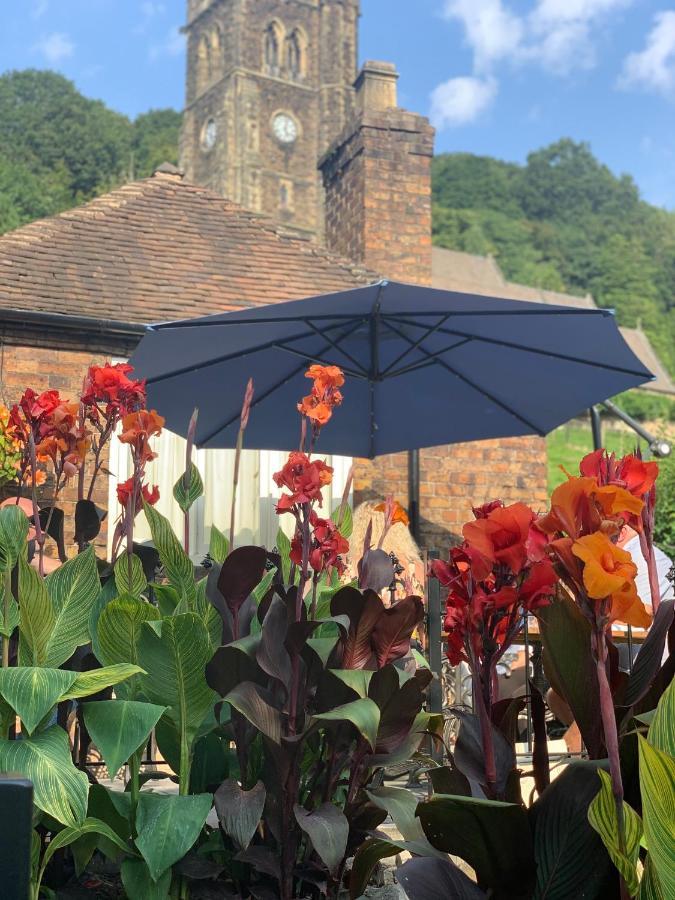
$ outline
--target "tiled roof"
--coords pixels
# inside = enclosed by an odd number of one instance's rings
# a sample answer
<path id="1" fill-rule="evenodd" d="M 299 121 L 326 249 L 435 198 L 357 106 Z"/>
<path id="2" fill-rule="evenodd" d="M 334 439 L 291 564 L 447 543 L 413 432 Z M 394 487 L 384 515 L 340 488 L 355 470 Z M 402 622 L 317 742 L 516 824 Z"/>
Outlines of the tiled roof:
<path id="1" fill-rule="evenodd" d="M 595 304 L 591 295 L 579 296 L 518 284 L 506 280 L 497 262 L 490 256 L 484 257 L 434 246 L 432 253 L 432 286 L 442 289 L 469 292 L 481 295 L 583 308 L 595 308 Z"/>
<path id="2" fill-rule="evenodd" d="M 61 313 L 143 323 L 195 316 L 246 306 L 299 298 L 348 288 L 375 281 L 378 276 L 303 239 L 289 233 L 260 214 L 250 212 L 208 190 L 185 182 L 177 171 L 163 166 L 153 177 L 126 185 L 73 210 L 32 223 L 0 237 L 0 308 Z"/>
<path id="3" fill-rule="evenodd" d="M 507 281 L 493 257 L 483 257 L 434 246 L 432 261 L 432 283 L 434 287 L 447 290 L 465 291 L 488 296 L 496 296 L 511 299 L 583 308 L 595 308 L 596 304 L 590 294 L 582 296 L 568 294 L 531 287 Z M 675 396 L 675 384 L 659 359 L 647 336 L 641 330 L 621 327 L 620 331 L 628 344 L 639 359 L 656 377 L 654 381 L 645 384 L 640 388 Z"/>

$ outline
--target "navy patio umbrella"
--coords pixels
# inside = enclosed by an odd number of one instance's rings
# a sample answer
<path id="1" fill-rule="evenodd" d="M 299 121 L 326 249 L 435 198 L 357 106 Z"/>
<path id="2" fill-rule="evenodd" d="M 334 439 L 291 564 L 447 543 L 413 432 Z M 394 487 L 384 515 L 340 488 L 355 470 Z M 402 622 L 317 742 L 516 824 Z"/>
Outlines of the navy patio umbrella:
<path id="1" fill-rule="evenodd" d="M 310 387 L 303 374 L 310 363 L 339 365 L 345 371 L 344 403 L 320 436 L 320 452 L 370 458 L 399 451 L 497 437 L 543 435 L 598 402 L 654 378 L 622 339 L 611 312 L 494 298 L 384 281 L 372 285 L 306 299 L 150 326 L 131 361 L 139 376 L 147 379 L 149 404 L 166 417 L 167 428 L 184 436 L 194 407 L 200 408 L 196 444 L 206 448 L 231 448 L 236 445 L 242 399 L 248 378 L 254 379 L 255 395 L 245 445 L 255 449 L 291 450 L 299 444 L 299 423 L 295 405 Z"/>

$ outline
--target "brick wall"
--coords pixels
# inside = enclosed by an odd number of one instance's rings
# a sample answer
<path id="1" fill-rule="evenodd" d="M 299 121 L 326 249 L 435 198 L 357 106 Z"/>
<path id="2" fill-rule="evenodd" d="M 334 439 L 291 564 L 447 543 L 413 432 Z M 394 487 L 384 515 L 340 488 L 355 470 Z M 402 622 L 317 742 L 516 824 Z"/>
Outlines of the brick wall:
<path id="1" fill-rule="evenodd" d="M 434 131 L 425 118 L 396 107 L 396 70 L 388 63 L 366 63 L 357 83 L 357 115 L 321 162 L 326 193 L 326 237 L 328 246 L 393 280 L 431 285 L 431 163 Z M 499 497 L 508 502 L 523 500 L 543 509 L 546 502 L 546 450 L 543 438 L 529 437 L 496 440 L 426 449 L 420 452 L 420 536 L 423 547 L 443 549 L 461 534 L 461 525 L 471 517 L 471 506 Z M 358 460 L 355 466 L 354 494 L 356 503 L 392 494 L 404 505 L 408 504 L 408 454 L 401 453 L 372 460 Z"/>

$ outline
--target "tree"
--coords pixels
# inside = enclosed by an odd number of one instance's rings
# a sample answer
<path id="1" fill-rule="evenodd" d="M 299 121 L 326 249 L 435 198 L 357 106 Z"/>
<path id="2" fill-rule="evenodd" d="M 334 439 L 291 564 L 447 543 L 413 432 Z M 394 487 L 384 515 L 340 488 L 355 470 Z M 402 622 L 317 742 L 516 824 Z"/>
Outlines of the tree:
<path id="1" fill-rule="evenodd" d="M 131 178 L 148 177 L 162 161 L 177 162 L 181 114 L 173 110 L 154 110 L 138 117 L 133 123 L 126 117 L 107 108 L 102 102 L 84 97 L 69 80 L 58 74 L 47 71 L 26 70 L 0 75 L 0 233 L 20 226 L 34 219 L 58 213 L 118 186 Z"/>
<path id="2" fill-rule="evenodd" d="M 132 148 L 134 178 L 149 177 L 163 162 L 178 163 L 178 148 L 182 115 L 173 109 L 158 109 L 138 116 L 133 124 Z"/>

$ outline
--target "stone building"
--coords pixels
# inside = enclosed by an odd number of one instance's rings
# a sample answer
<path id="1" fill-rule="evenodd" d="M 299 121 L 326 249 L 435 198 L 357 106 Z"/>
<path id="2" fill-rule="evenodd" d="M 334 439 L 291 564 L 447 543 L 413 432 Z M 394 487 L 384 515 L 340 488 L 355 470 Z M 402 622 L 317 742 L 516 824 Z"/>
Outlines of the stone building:
<path id="1" fill-rule="evenodd" d="M 353 111 L 357 65 L 358 0 L 188 0 L 186 100 L 181 155 L 188 180 L 207 186 L 249 209 L 263 212 L 313 238 L 323 235 L 322 184 L 316 161 L 347 123 Z"/>
<path id="2" fill-rule="evenodd" d="M 58 388 L 67 396 L 77 395 L 85 368 L 92 360 L 129 357 L 147 322 L 201 315 L 355 287 L 384 278 L 548 303 L 593 303 L 587 298 L 571 298 L 506 283 L 494 262 L 431 247 L 431 165 L 434 132 L 424 117 L 397 107 L 395 67 L 386 63 L 366 63 L 355 79 L 358 3 L 353 0 L 193 0 L 189 3 L 187 103 L 182 145 L 186 175 L 171 166 L 162 166 L 152 178 L 129 184 L 81 207 L 0 236 L 0 379 L 4 403 L 14 401 L 25 386 Z M 471 503 L 499 497 L 544 505 L 546 498 L 546 450 L 542 437 L 512 438 L 421 450 L 421 537 L 427 546 L 444 547 L 469 516 Z M 273 542 L 276 529 L 271 473 L 281 466 L 282 454 L 249 453 L 239 496 L 239 540 Z M 210 490 L 193 509 L 192 552 L 204 551 L 211 522 L 225 528 L 229 519 L 231 451 L 199 452 L 198 461 Z M 402 454 L 355 464 L 354 502 L 393 493 L 405 505 L 408 501 L 408 458 Z M 170 492 L 184 462 L 179 439 L 165 436 L 152 478 L 162 486 L 161 510 L 181 523 Z M 115 477 L 125 477 L 126 457 L 118 444 L 111 452 L 110 468 Z M 113 479 L 96 498 L 116 512 Z M 401 409 L 401 430 L 415 432 L 415 410 Z M 350 461 L 336 461 L 336 503 Z M 452 416 L 452 397 L 438 400 Z"/>

